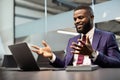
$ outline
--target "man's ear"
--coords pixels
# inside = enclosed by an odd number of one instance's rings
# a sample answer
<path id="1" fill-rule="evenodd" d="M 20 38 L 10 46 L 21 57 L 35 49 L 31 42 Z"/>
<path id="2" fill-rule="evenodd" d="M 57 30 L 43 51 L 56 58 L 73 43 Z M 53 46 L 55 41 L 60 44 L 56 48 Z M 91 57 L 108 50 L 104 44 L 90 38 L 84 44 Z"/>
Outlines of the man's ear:
<path id="1" fill-rule="evenodd" d="M 92 20 L 94 17 L 94 15 L 91 15 Z"/>
<path id="2" fill-rule="evenodd" d="M 94 20 L 94 15 L 91 15 L 91 20 Z"/>

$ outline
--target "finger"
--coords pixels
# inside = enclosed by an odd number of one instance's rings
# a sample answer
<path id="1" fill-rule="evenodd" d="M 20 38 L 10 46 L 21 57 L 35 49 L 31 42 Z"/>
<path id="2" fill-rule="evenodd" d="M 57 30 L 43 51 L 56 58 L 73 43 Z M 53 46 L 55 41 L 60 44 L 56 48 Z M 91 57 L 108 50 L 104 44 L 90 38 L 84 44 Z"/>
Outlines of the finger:
<path id="1" fill-rule="evenodd" d="M 72 45 L 77 46 L 77 43 L 73 42 L 72 41 Z"/>
<path id="2" fill-rule="evenodd" d="M 41 47 L 39 50 L 32 49 L 32 51 L 38 54 L 43 54 L 43 51 Z"/>
<path id="3" fill-rule="evenodd" d="M 80 52 L 76 50 L 75 51 L 71 51 L 72 54 L 80 54 Z"/>
<path id="4" fill-rule="evenodd" d="M 36 49 L 40 49 L 40 47 L 33 45 L 35 46 L 31 46 Z"/>
<path id="5" fill-rule="evenodd" d="M 81 40 L 78 41 L 83 45 L 85 45 L 85 42 Z"/>
<path id="6" fill-rule="evenodd" d="M 86 43 L 89 44 L 90 44 L 89 36 L 87 36 L 86 39 Z"/>
<path id="7" fill-rule="evenodd" d="M 79 51 L 81 51 L 81 46 L 79 47 L 73 46 L 69 46 L 73 49 Z"/>
<path id="8" fill-rule="evenodd" d="M 72 45 L 70 46 L 72 49 L 80 51 L 82 47 L 83 46 L 77 43 L 73 42 L 72 41 Z"/>
<path id="9" fill-rule="evenodd" d="M 31 50 L 36 53 L 39 51 L 35 50 Z"/>
<path id="10" fill-rule="evenodd" d="M 41 54 L 37 52 L 39 51 L 38 50 L 31 50 L 34 52 L 38 54 Z"/>
<path id="11" fill-rule="evenodd" d="M 80 44 L 73 42 L 72 41 L 72 46 L 79 47 L 80 47 Z"/>
<path id="12" fill-rule="evenodd" d="M 42 43 L 46 48 L 48 45 L 43 39 Z"/>

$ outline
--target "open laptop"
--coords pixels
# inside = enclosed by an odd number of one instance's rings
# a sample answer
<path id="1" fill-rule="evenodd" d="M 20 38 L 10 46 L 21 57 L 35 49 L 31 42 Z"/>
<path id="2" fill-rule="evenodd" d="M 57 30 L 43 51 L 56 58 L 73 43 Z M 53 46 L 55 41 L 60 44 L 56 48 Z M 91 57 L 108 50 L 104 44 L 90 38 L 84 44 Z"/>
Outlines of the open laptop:
<path id="1" fill-rule="evenodd" d="M 24 42 L 22 43 L 11 45 L 8 46 L 11 52 L 12 53 L 15 60 L 19 68 L 24 71 L 32 71 L 47 70 L 61 70 L 62 69 L 63 71 L 63 68 L 46 68 L 48 67 L 42 68 L 44 67 L 40 68 L 39 67 L 36 61 L 35 60 L 34 56 L 33 56 L 31 51 L 27 43 Z"/>

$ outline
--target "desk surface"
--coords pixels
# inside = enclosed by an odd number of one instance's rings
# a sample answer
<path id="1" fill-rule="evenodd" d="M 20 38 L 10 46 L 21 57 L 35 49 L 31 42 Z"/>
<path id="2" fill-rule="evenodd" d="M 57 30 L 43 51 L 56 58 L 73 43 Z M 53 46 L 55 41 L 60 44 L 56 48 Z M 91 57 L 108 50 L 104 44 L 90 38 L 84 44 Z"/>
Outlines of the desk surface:
<path id="1" fill-rule="evenodd" d="M 100 69 L 93 71 L 86 71 L 72 72 L 68 72 L 64 70 L 58 71 L 30 71 L 26 72 L 24 71 L 4 70 L 0 70 L 0 80 L 120 80 L 120 68 L 114 68 L 116 69 L 108 68 L 107 69 L 103 68 L 105 69 Z"/>

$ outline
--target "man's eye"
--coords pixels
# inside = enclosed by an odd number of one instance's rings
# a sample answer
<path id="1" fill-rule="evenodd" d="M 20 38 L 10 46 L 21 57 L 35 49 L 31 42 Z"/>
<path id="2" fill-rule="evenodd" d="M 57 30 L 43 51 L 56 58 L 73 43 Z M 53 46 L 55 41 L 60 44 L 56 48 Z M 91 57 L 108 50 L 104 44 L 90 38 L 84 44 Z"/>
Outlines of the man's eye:
<path id="1" fill-rule="evenodd" d="M 74 18 L 74 21 L 76 21 L 76 18 Z"/>
<path id="2" fill-rule="evenodd" d="M 78 16 L 80 17 L 74 18 L 74 22 L 75 21 L 78 19 L 83 19 L 85 17 L 82 16 Z"/>
<path id="3" fill-rule="evenodd" d="M 80 19 L 81 19 L 85 18 L 82 16 L 77 17 Z"/>

